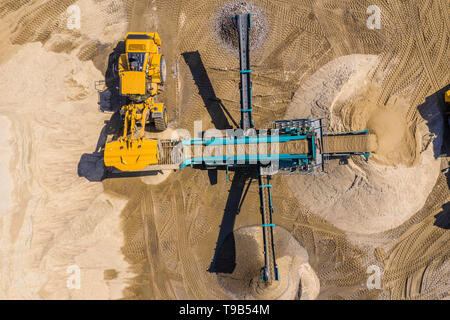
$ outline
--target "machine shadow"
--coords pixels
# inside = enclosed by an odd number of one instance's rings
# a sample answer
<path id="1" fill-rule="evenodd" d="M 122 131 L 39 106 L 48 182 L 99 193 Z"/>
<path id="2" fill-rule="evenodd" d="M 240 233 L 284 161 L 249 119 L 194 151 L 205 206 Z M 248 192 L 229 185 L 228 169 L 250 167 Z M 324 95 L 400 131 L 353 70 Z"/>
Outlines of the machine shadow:
<path id="1" fill-rule="evenodd" d="M 449 121 L 450 109 L 450 105 L 445 102 L 445 92 L 450 90 L 450 84 L 426 98 L 424 103 L 418 107 L 418 110 L 423 119 L 427 120 L 427 125 L 431 133 L 434 136 L 433 145 L 434 158 L 450 158 L 450 126 Z M 446 175 L 448 187 L 450 188 L 450 175 L 448 163 L 446 167 L 443 171 Z"/>
<path id="2" fill-rule="evenodd" d="M 447 86 L 434 93 L 426 98 L 424 103 L 418 106 L 418 110 L 423 119 L 426 120 L 429 129 L 431 133 L 435 138 L 433 142 L 434 157 L 437 158 L 445 153 L 450 154 L 450 146 L 449 139 L 450 135 L 446 112 L 449 112 L 445 102 L 444 97 L 445 92 L 450 89 L 450 85 Z"/>
<path id="3" fill-rule="evenodd" d="M 435 220 L 434 225 L 440 228 L 448 230 L 450 229 L 450 201 L 442 206 L 442 211 L 433 217 L 435 217 Z"/>
<path id="4" fill-rule="evenodd" d="M 240 211 L 254 176 L 253 171 L 246 168 L 237 168 L 234 175 L 227 200 L 222 221 L 221 224 L 214 255 L 208 271 L 212 273 L 232 273 L 236 266 L 236 250 L 233 232 L 236 216 Z"/>
<path id="5" fill-rule="evenodd" d="M 211 185 L 216 185 L 218 180 L 218 170 L 216 169 L 209 169 L 208 172 L 208 177 Z"/>
<path id="6" fill-rule="evenodd" d="M 86 153 L 82 155 L 79 161 L 78 166 L 78 176 L 86 178 L 89 182 L 99 182 L 106 178 L 107 174 L 107 171 L 104 165 L 103 156 L 103 149 L 106 143 L 108 135 L 113 135 L 114 138 L 116 138 L 121 134 L 120 130 L 122 126 L 119 112 L 114 112 L 111 117 L 110 120 L 106 120 L 104 125 L 100 132 L 97 143 L 96 147 L 93 153 Z"/>
<path id="7" fill-rule="evenodd" d="M 182 54 L 183 57 L 190 70 L 201 97 L 216 129 L 223 130 L 232 128 L 228 120 L 229 117 L 236 128 L 238 125 L 229 112 L 218 97 L 217 97 L 200 55 L 198 51 L 194 51 L 192 52 L 186 52 Z"/>
<path id="8" fill-rule="evenodd" d="M 124 97 L 120 95 L 120 78 L 118 72 L 118 68 L 119 58 L 121 54 L 125 53 L 125 45 L 124 41 L 120 41 L 113 50 L 113 52 L 109 55 L 107 68 L 105 74 L 105 78 L 104 82 L 106 89 L 102 91 L 99 91 L 99 101 L 100 111 L 115 112 L 119 111 L 122 106 L 126 102 Z"/>

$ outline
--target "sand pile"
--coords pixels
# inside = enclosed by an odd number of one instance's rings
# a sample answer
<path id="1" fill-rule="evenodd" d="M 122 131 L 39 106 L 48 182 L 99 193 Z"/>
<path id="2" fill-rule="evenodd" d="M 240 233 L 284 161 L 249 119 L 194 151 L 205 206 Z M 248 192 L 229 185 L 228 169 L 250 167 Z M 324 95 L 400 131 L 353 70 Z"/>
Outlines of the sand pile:
<path id="1" fill-rule="evenodd" d="M 349 165 L 345 166 L 332 162 L 329 169 L 329 174 L 324 176 L 288 177 L 288 184 L 298 199 L 312 211 L 345 231 L 359 233 L 374 233 L 384 231 L 400 225 L 423 206 L 437 179 L 440 164 L 434 157 L 433 146 L 441 144 L 439 140 L 430 141 L 430 126 L 433 132 L 439 131 L 443 124 L 436 106 L 430 106 L 429 110 L 435 114 L 426 122 L 414 116 L 406 97 L 392 96 L 385 106 L 378 102 L 379 90 L 377 85 L 368 81 L 368 76 L 378 60 L 372 56 L 355 55 L 336 59 L 316 72 L 306 84 L 300 88 L 288 110 L 287 117 L 324 116 L 331 115 L 330 131 L 362 130 L 368 128 L 376 135 L 377 147 L 368 163 L 358 158 L 349 161 Z"/>
<path id="2" fill-rule="evenodd" d="M 115 195 L 104 195 L 102 183 L 91 183 L 77 175 L 77 167 L 81 154 L 93 152 L 103 123 L 109 116 L 98 112 L 97 95 L 93 87 L 94 81 L 103 77 L 91 61 L 82 63 L 79 59 L 97 54 L 101 48 L 106 49 L 108 41 L 121 35 L 126 27 L 124 10 L 115 6 L 113 0 L 97 1 L 84 0 L 77 2 L 83 16 L 80 30 L 68 30 L 66 8 L 74 1 L 33 2 L 23 6 L 10 2 L 1 6 L 1 34 L 0 73 L 3 80 L 0 90 L 2 101 L 0 105 L 2 134 L 0 144 L 2 185 L 0 215 L 0 297 L 9 299 L 120 298 L 126 279 L 132 276 L 120 251 L 122 243 L 119 216 L 127 201 Z M 68 289 L 67 281 L 80 270 L 80 289 Z M 105 17 L 122 17 L 121 25 Z"/>
<path id="3" fill-rule="evenodd" d="M 11 136 L 11 121 L 5 116 L 0 116 L 0 153 L 1 157 L 0 166 L 0 175 L 2 178 L 2 182 L 0 186 L 0 194 L 4 195 L 10 195 L 12 191 L 12 184 L 11 177 L 9 169 L 12 156 L 12 150 L 11 145 L 12 141 Z M 0 203 L 0 216 L 8 210 L 9 210 L 12 204 L 12 199 L 8 196 L 7 197 L 3 197 Z"/>
<path id="4" fill-rule="evenodd" d="M 417 132 L 417 127 L 418 123 L 417 119 L 408 119 L 408 115 L 410 107 L 409 103 L 405 97 L 396 96 L 390 99 L 386 105 L 380 105 L 377 101 L 381 91 L 379 87 L 369 81 L 360 86 L 353 78 L 344 87 L 332 105 L 331 118 L 332 130 L 358 130 L 369 129 L 372 133 L 376 135 L 378 145 L 373 155 L 373 160 L 380 164 L 395 166 L 396 165 L 402 165 L 410 167 L 418 163 L 421 149 L 421 137 L 427 132 Z"/>
<path id="5" fill-rule="evenodd" d="M 114 195 L 103 194 L 102 183 L 92 183 L 78 176 L 77 167 L 81 154 L 94 151 L 102 123 L 110 116 L 97 112 L 97 95 L 92 85 L 94 79 L 101 79 L 102 75 L 90 62 L 81 62 L 74 56 L 49 52 L 43 49 L 40 43 L 26 44 L 12 59 L 0 66 L 1 75 L 6 79 L 1 89 L 2 102 L 1 108 L 3 128 L 9 131 L 9 138 L 2 140 L 1 148 L 6 150 L 2 155 L 2 176 L 5 182 L 13 182 L 9 185 L 5 183 L 2 195 L 2 209 L 0 217 L 0 258 L 2 262 L 0 272 L 2 286 L 0 296 L 7 298 L 120 298 L 125 284 L 124 280 L 130 276 L 127 270 L 128 266 L 120 251 L 122 243 L 119 216 L 127 201 Z M 70 274 L 66 269 L 74 264 L 80 268 L 81 289 L 71 290 L 65 285 Z M 104 271 L 116 269 L 117 279 L 105 281 Z"/>
<path id="6" fill-rule="evenodd" d="M 266 38 L 269 28 L 267 19 L 265 13 L 257 6 L 252 3 L 238 0 L 226 4 L 220 9 L 214 18 L 213 26 L 216 37 L 219 43 L 225 47 L 225 48 L 233 53 L 238 54 L 239 46 L 239 40 L 238 33 L 233 16 L 237 14 L 244 14 L 251 13 L 251 24 L 249 40 L 250 49 L 253 50 L 261 46 Z"/>
<path id="7" fill-rule="evenodd" d="M 218 278 L 219 283 L 232 298 L 239 299 L 294 299 L 300 297 L 300 299 L 315 299 L 320 291 L 319 279 L 308 263 L 308 253 L 292 236 L 289 232 L 277 226 L 274 231 L 276 259 L 279 270 L 280 280 L 268 285 L 260 280 L 260 270 L 264 265 L 263 244 L 261 227 L 254 227 L 243 227 L 233 232 L 225 241 L 221 249 L 220 257 L 217 264 L 223 268 L 228 266 L 231 273 L 219 273 Z"/>
<path id="8" fill-rule="evenodd" d="M 99 112 L 94 82 L 103 79 L 109 55 L 118 41 L 122 39 L 128 28 L 126 7 L 118 0 L 82 0 L 76 2 L 81 14 L 80 28 L 70 29 L 67 24 L 70 13 L 66 10 L 74 1 L 30 3 L 25 6 L 9 5 L 1 6 L 1 24 L 5 27 L 1 32 L 0 74 L 4 80 L 0 92 L 2 97 L 0 122 L 2 130 L 0 141 L 2 186 L 0 213 L 0 298 L 76 298 L 91 299 L 121 298 L 128 279 L 133 276 L 121 252 L 124 241 L 119 217 L 128 200 L 118 194 L 105 194 L 102 183 L 89 181 L 80 175 L 80 168 L 88 171 L 100 178 L 102 160 L 98 150 L 102 142 L 101 133 L 104 122 L 110 120 L 111 115 Z M 75 265 L 79 267 L 81 284 L 79 289 L 69 289 L 66 284 L 70 274 L 66 269 Z M 156 184 L 166 178 L 167 174 L 141 178 L 147 183 Z"/>
<path id="9" fill-rule="evenodd" d="M 31 1 L 3 0 L 0 8 L 0 73 L 2 77 L 0 128 L 0 173 L 2 177 L 0 216 L 0 298 L 120 298 L 123 294 L 132 297 L 206 299 L 234 297 L 293 298 L 315 298 L 319 290 L 319 284 L 304 252 L 277 232 L 275 238 L 284 239 L 277 252 L 282 281 L 269 290 L 255 281 L 263 264 L 260 226 L 248 236 L 236 236 L 236 248 L 255 248 L 251 250 L 234 252 L 237 264 L 232 271 L 242 275 L 234 280 L 225 272 L 218 276 L 207 272 L 222 217 L 221 210 L 228 207 L 228 186 L 220 182 L 212 186 L 205 172 L 186 169 L 159 186 L 147 186 L 138 179 L 129 178 L 90 183 L 76 174 L 81 154 L 90 154 L 95 150 L 103 121 L 110 118 L 98 112 L 93 82 L 102 79 L 108 56 L 127 30 L 160 32 L 167 60 L 174 66 L 173 77 L 168 77 L 164 100 L 186 127 L 198 119 L 216 120 L 222 113 L 214 111 L 220 99 L 236 120 L 239 116 L 239 94 L 235 70 L 237 63 L 222 47 L 227 45 L 236 56 L 236 32 L 228 19 L 222 39 L 207 32 L 225 1 L 150 1 L 91 0 Z M 296 1 L 254 1 L 270 22 L 270 29 L 259 28 L 264 43 L 253 53 L 252 61 L 261 66 L 254 76 L 255 122 L 280 118 L 295 91 L 302 84 L 286 117 L 330 115 L 333 129 L 346 130 L 370 127 L 381 141 L 369 164 L 356 160 L 343 167 L 334 162 L 327 177 L 290 177 L 288 183 L 301 203 L 314 211 L 304 224 L 295 200 L 275 189 L 274 198 L 281 204 L 278 217 L 314 256 L 309 262 L 321 278 L 324 298 L 355 298 L 378 297 L 365 289 L 365 252 L 349 245 L 341 233 L 315 218 L 315 212 L 345 230 L 367 233 L 388 229 L 400 223 L 422 202 L 433 183 L 436 169 L 431 150 L 439 141 L 430 142 L 428 129 L 409 112 L 405 97 L 394 97 L 384 107 L 386 96 L 413 89 L 413 104 L 419 104 L 425 95 L 446 85 L 449 73 L 439 72 L 447 62 L 444 17 L 437 1 L 426 7 L 431 10 L 418 10 L 424 3 L 391 5 L 378 1 L 383 13 L 383 27 L 380 31 L 366 29 L 366 5 L 353 1 L 300 4 Z M 445 285 L 447 263 L 441 263 L 448 233 L 434 224 L 436 219 L 431 215 L 427 220 L 395 235 L 394 251 L 386 251 L 383 285 L 386 295 L 394 298 L 445 297 L 449 292 Z M 383 99 L 375 98 L 378 83 L 364 83 L 372 67 L 378 63 L 377 56 L 355 55 L 338 58 L 309 77 L 320 66 L 337 56 L 356 52 L 382 54 L 380 69 L 390 72 L 383 86 Z M 177 62 L 180 54 L 198 50 L 207 74 L 206 90 L 198 90 L 190 66 Z M 250 191 L 235 222 L 236 226 L 258 225 L 257 193 Z M 66 8 L 75 3 L 81 8 L 81 29 L 68 31 Z M 66 285 L 69 275 L 67 268 L 74 265 L 81 267 L 81 289 L 69 290 Z M 434 206 L 448 199 L 448 183 L 441 178 L 441 185 L 431 197 Z M 431 105 L 428 125 L 440 127 Z M 396 137 L 382 135 L 403 119 L 410 119 L 395 127 Z M 258 8 L 246 8 L 253 13 L 253 31 L 258 23 Z M 352 90 L 351 79 L 359 79 L 360 90 Z M 146 183 L 154 184 L 153 176 L 140 178 Z M 212 91 L 205 100 L 200 96 L 206 91 Z M 411 9 L 419 15 L 402 14 Z M 251 34 L 252 47 L 258 38 Z M 401 149 L 406 144 L 416 149 Z"/>
<path id="10" fill-rule="evenodd" d="M 3 49 L 0 55 L 0 62 L 11 57 L 26 43 L 39 41 L 48 49 L 55 52 L 73 53 L 82 60 L 93 59 L 96 66 L 102 69 L 106 63 L 100 53 L 107 53 L 118 40 L 122 38 L 127 29 L 127 12 L 121 1 L 115 0 L 82 0 L 78 1 L 62 0 L 63 1 L 29 2 L 24 5 L 17 5 L 17 1 L 11 1 L 0 7 L 2 23 L 2 36 L 0 40 Z M 80 12 L 79 24 L 76 18 Z"/>

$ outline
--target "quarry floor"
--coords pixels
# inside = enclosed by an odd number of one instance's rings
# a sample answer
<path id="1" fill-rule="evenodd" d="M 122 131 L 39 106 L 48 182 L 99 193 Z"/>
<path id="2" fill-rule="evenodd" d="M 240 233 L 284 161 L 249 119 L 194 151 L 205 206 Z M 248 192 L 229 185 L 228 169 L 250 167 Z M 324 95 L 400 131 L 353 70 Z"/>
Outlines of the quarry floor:
<path id="1" fill-rule="evenodd" d="M 257 183 L 243 172 L 231 173 L 227 183 L 225 173 L 191 169 L 140 176 L 125 175 L 93 182 L 80 175 L 78 169 L 83 154 L 97 154 L 102 129 L 112 116 L 99 112 L 94 81 L 104 79 L 109 56 L 127 31 L 159 31 L 168 67 L 168 79 L 160 99 L 168 106 L 171 130 L 182 127 L 193 133 L 194 121 L 202 120 L 203 129 L 236 127 L 240 117 L 238 58 L 220 44 L 212 27 L 218 10 L 229 1 L 183 0 L 124 1 L 112 0 L 15 1 L 0 0 L 0 96 L 0 171 L 2 176 L 0 210 L 0 299 L 225 299 L 242 298 L 293 299 L 449 299 L 450 286 L 449 179 L 442 171 L 449 163 L 437 157 L 443 134 L 437 110 L 443 106 L 443 90 L 448 87 L 450 72 L 447 67 L 449 47 L 448 5 L 445 0 L 405 2 L 350 0 L 337 1 L 252 0 L 266 14 L 269 30 L 263 43 L 251 55 L 255 127 L 264 127 L 269 120 L 305 116 L 327 115 L 331 131 L 370 129 L 377 137 L 378 148 L 367 163 L 360 159 L 350 159 L 346 166 L 330 162 L 327 177 L 273 177 L 274 221 L 284 242 L 279 242 L 282 289 L 252 289 L 255 270 L 246 265 L 252 258 L 253 241 L 259 245 L 263 239 L 251 228 L 261 224 Z M 240 244 L 227 259 L 235 260 L 236 268 L 225 268 L 220 272 L 211 272 L 211 263 L 220 251 L 217 244 L 226 240 Z M 368 30 L 366 9 L 371 5 L 380 6 L 383 17 L 381 30 Z M 82 16 L 80 29 L 67 28 L 68 6 L 78 4 Z M 373 265 L 382 271 L 380 288 L 366 286 Z M 74 266 L 80 270 L 80 288 L 72 289 L 67 283 Z"/>

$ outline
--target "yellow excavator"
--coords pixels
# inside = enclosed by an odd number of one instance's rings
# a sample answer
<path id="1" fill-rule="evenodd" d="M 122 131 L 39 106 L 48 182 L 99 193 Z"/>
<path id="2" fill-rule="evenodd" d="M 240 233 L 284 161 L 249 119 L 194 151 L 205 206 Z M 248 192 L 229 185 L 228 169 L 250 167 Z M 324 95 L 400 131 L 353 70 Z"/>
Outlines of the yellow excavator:
<path id="1" fill-rule="evenodd" d="M 120 114 L 123 121 L 123 134 L 118 140 L 106 143 L 104 151 L 104 162 L 106 167 L 114 167 L 122 171 L 140 170 L 151 164 L 157 164 L 159 159 L 158 141 L 144 138 L 144 134 L 146 125 L 153 125 L 156 131 L 163 131 L 167 128 L 168 122 L 167 112 L 163 103 L 156 103 L 154 97 L 159 94 L 166 79 L 166 65 L 164 57 L 160 52 L 161 41 L 158 33 L 131 32 L 125 36 L 125 53 L 120 55 L 118 63 L 118 72 L 120 80 L 120 94 L 126 97 L 127 103 L 121 107 Z"/>

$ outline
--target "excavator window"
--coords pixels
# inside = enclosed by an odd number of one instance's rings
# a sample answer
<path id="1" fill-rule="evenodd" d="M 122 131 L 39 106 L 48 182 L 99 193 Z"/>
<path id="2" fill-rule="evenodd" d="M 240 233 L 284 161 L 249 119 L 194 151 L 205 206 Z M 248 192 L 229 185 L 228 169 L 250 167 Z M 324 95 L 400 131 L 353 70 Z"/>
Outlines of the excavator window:
<path id="1" fill-rule="evenodd" d="M 143 69 L 145 57 L 145 53 L 130 53 L 129 52 L 128 57 L 130 68 L 133 71 L 142 71 Z"/>

